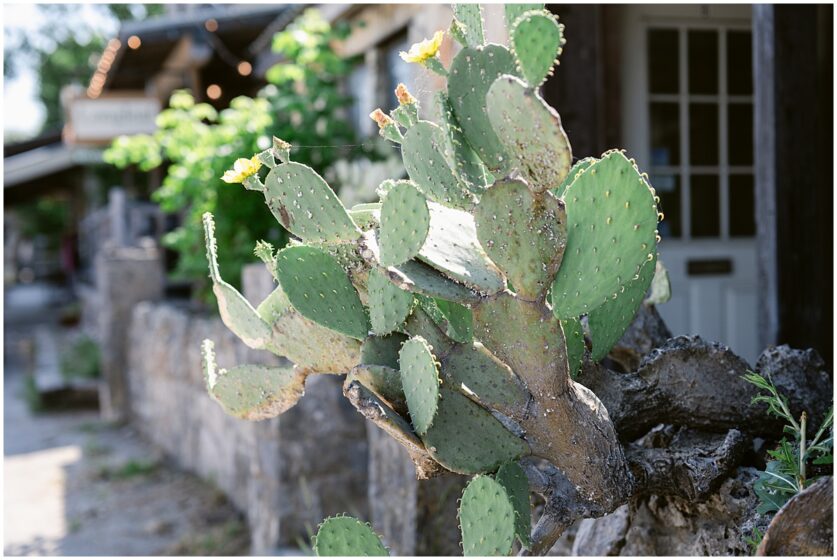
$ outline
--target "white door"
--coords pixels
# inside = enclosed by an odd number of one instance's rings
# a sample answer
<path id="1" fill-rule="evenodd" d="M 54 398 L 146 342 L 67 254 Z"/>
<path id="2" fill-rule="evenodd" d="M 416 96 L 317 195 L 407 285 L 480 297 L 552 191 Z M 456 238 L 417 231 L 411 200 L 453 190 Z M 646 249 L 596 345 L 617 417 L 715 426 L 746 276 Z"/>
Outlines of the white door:
<path id="1" fill-rule="evenodd" d="M 752 62 L 749 6 L 656 5 L 624 7 L 622 38 L 622 124 L 625 147 L 647 173 L 659 196 L 664 219 L 660 226 L 660 258 L 669 270 L 672 286 L 672 300 L 658 308 L 674 334 L 696 334 L 725 344 L 752 364 L 759 353 L 757 321 L 757 279 L 754 202 Z"/>

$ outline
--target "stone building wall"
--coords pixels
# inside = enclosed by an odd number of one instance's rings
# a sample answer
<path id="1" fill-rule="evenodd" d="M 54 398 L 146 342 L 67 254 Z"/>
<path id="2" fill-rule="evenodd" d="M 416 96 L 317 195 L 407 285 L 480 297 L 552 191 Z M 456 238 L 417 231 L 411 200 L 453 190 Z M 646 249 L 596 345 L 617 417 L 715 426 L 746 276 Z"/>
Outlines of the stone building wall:
<path id="1" fill-rule="evenodd" d="M 250 526 L 254 554 L 266 554 L 281 546 L 296 546 L 300 537 L 306 539 L 325 516 L 346 512 L 367 518 L 367 445 L 364 421 L 343 397 L 338 376 L 314 376 L 309 378 L 303 400 L 280 418 L 255 423 L 228 417 L 206 392 L 202 375 L 200 345 L 204 337 L 214 341 L 219 368 L 244 363 L 278 364 L 278 357 L 246 348 L 214 315 L 198 316 L 172 304 L 143 302 L 134 307 L 129 328 L 128 379 L 133 423 L 182 467 L 214 482 L 246 515 Z"/>

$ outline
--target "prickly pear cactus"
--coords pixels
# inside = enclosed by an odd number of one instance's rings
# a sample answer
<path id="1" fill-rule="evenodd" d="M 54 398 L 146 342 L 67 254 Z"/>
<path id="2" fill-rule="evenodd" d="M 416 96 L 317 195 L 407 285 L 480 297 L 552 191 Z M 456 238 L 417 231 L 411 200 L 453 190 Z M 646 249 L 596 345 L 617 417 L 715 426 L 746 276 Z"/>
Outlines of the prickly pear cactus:
<path id="1" fill-rule="evenodd" d="M 406 447 L 421 476 L 447 471 L 476 475 L 464 493 L 459 514 L 465 554 L 511 554 L 515 541 L 530 545 L 528 479 L 517 462 L 530 455 L 554 464 L 592 511 L 606 511 L 631 478 L 620 451 L 607 446 L 617 435 L 596 395 L 574 381 L 585 361 L 602 359 L 629 326 L 654 276 L 657 253 L 658 200 L 646 177 L 624 152 L 615 150 L 574 163 L 570 143 L 557 112 L 539 95 L 538 88 L 553 71 L 565 43 L 563 26 L 540 3 L 505 7 L 511 45 L 486 44 L 481 7 L 459 4 L 449 35 L 462 46 L 447 66 L 439 57 L 442 32 L 401 54 L 405 61 L 417 63 L 448 80 L 436 99 L 440 122 L 434 123 L 402 84 L 395 92 L 400 104 L 389 115 L 378 109 L 372 115 L 383 137 L 400 145 L 409 180 L 397 176 L 377 188 L 381 201 L 346 210 L 322 178 L 293 159 L 293 148 L 277 139 L 272 149 L 256 155 L 267 171 L 244 178 L 245 188 L 262 192 L 277 221 L 295 237 L 290 246 L 277 253 L 263 243 L 256 250 L 279 284 L 273 294 L 255 308 L 219 276 L 210 215 L 205 220 L 210 270 L 224 323 L 250 346 L 288 357 L 298 365 L 291 371 L 247 366 L 220 372 L 205 344 L 207 385 L 211 394 L 230 414 L 255 420 L 280 413 L 300 398 L 307 374 L 319 373 L 345 374 L 344 393 L 356 408 Z M 324 521 L 314 546 L 319 555 L 386 554 L 378 538 L 365 524 L 344 516 Z"/>
<path id="2" fill-rule="evenodd" d="M 378 537 L 369 525 L 349 516 L 329 517 L 321 523 L 313 540 L 313 548 L 318 556 L 389 556 L 388 552 Z"/>

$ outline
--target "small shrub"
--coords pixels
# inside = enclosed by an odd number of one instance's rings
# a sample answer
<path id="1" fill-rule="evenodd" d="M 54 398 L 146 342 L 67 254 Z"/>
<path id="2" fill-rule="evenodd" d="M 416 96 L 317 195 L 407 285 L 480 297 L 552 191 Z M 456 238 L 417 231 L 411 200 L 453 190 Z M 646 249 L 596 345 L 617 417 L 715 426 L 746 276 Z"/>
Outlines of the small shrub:
<path id="1" fill-rule="evenodd" d="M 66 347 L 62 352 L 60 358 L 60 367 L 62 375 L 66 381 L 70 381 L 74 379 L 97 379 L 100 375 L 100 350 L 97 342 L 87 336 L 83 336 L 78 338 Z"/>

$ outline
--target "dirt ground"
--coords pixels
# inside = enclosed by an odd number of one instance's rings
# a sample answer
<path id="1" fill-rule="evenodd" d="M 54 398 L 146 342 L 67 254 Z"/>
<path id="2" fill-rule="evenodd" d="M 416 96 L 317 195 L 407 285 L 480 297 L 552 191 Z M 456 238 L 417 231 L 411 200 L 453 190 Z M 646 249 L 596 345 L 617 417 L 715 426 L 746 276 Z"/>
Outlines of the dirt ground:
<path id="1" fill-rule="evenodd" d="M 23 289 L 5 293 L 4 327 L 4 555 L 246 555 L 249 549 L 247 529 L 242 517 L 212 485 L 173 467 L 130 426 L 103 423 L 95 410 L 32 413 L 26 401 L 26 362 L 21 355 L 36 327 L 61 328 L 48 322 L 50 296 Z"/>

